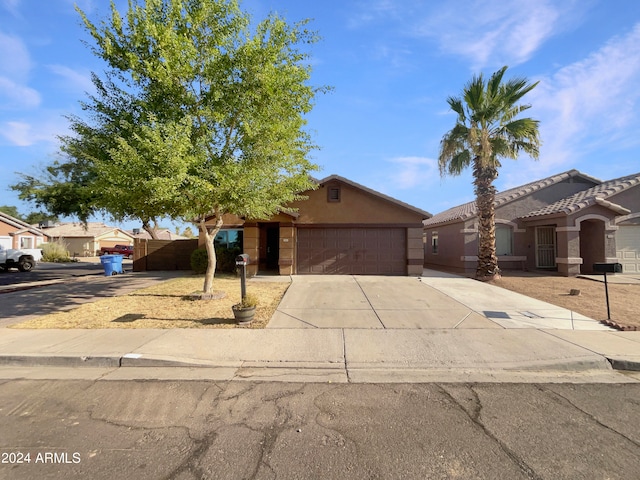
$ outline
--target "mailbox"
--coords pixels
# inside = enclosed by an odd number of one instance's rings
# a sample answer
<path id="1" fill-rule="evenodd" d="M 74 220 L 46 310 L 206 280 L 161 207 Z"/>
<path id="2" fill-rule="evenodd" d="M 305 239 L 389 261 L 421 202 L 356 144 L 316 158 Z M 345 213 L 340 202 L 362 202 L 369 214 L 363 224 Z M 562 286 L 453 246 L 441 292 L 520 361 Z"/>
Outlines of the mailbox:
<path id="1" fill-rule="evenodd" d="M 241 254 L 236 257 L 236 265 L 240 265 L 245 266 L 249 263 L 249 255 L 247 254 Z"/>
<path id="2" fill-rule="evenodd" d="M 593 263 L 593 271 L 596 273 L 622 273 L 622 265 L 619 263 Z"/>

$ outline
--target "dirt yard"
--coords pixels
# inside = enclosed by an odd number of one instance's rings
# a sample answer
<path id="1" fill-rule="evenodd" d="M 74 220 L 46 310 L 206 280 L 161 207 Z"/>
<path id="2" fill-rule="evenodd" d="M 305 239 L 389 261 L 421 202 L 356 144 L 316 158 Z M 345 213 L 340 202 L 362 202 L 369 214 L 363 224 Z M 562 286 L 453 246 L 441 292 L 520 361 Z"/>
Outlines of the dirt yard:
<path id="1" fill-rule="evenodd" d="M 605 288 L 604 283 L 588 279 L 522 272 L 503 271 L 502 279 L 490 283 L 561 307 L 567 308 L 597 320 L 607 320 L 607 314 Z M 640 328 L 640 284 L 620 284 L 608 282 L 611 320 L 620 326 Z M 574 296 L 569 294 L 572 289 L 580 290 L 580 295 Z"/>

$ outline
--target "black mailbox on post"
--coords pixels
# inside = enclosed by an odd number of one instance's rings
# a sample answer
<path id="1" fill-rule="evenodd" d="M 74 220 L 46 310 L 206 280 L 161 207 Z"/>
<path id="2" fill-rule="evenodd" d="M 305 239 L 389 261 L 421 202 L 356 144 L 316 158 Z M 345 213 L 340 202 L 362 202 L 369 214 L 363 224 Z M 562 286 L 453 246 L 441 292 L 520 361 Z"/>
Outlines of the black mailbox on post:
<path id="1" fill-rule="evenodd" d="M 241 254 L 236 257 L 236 265 L 241 265 L 246 266 L 249 262 L 249 255 L 247 254 Z"/>
<path id="2" fill-rule="evenodd" d="M 622 273 L 622 265 L 619 263 L 593 263 L 593 271 L 596 273 Z"/>

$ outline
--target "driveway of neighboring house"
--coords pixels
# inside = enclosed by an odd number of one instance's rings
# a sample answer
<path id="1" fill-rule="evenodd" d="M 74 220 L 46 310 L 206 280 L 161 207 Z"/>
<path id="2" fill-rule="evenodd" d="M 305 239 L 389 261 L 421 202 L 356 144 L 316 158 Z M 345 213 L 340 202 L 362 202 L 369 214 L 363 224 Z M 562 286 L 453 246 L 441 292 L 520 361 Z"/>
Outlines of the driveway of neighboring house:
<path id="1" fill-rule="evenodd" d="M 523 328 L 593 330 L 605 330 L 609 328 L 596 321 L 565 309 L 512 292 L 466 278 L 425 270 L 422 277 L 346 276 L 294 276 L 291 284 L 267 328 L 332 328 L 377 329 L 480 329 Z"/>

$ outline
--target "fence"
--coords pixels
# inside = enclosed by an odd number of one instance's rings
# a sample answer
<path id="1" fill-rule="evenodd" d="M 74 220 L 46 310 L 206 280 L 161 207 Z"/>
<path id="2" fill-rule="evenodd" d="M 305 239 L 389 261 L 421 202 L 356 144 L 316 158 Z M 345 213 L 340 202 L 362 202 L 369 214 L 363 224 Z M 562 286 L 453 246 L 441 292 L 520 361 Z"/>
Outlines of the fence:
<path id="1" fill-rule="evenodd" d="M 198 239 L 184 240 L 161 240 L 135 239 L 134 244 L 134 254 L 133 271 L 150 271 L 191 270 L 190 261 L 191 253 L 198 248 Z"/>

